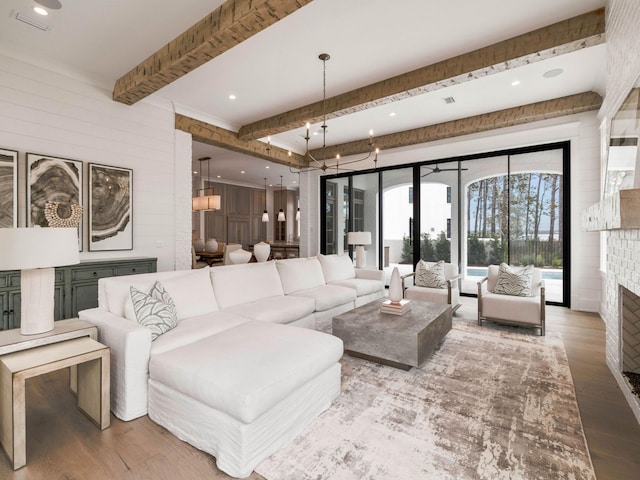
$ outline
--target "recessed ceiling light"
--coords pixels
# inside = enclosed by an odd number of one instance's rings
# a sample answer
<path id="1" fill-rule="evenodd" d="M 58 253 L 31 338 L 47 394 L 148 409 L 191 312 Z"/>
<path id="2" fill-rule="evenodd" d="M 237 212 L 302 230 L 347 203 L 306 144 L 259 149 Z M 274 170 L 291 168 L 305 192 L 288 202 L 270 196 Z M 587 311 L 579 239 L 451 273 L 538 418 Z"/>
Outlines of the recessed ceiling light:
<path id="1" fill-rule="evenodd" d="M 396 113 L 395 112 L 392 112 L 388 115 L 392 117 L 396 116 Z"/>
<path id="2" fill-rule="evenodd" d="M 512 81 L 511 85 L 514 86 L 516 86 L 520 84 L 521 82 L 518 80 L 514 80 L 516 81 Z"/>
<path id="3" fill-rule="evenodd" d="M 245 171 L 242 171 L 239 173 L 244 174 L 245 174 Z"/>
<path id="4" fill-rule="evenodd" d="M 545 72 L 543 75 L 544 78 L 552 78 L 560 75 L 563 73 L 563 69 L 561 68 L 557 68 Z"/>
<path id="5" fill-rule="evenodd" d="M 198 172 L 197 171 L 193 171 L 193 174 L 198 174 Z"/>
<path id="6" fill-rule="evenodd" d="M 217 175 L 216 178 L 221 178 L 221 175 Z"/>
<path id="7" fill-rule="evenodd" d="M 296 184 L 297 182 L 295 180 L 291 183 Z"/>
<path id="8" fill-rule="evenodd" d="M 232 94 L 230 94 L 228 98 L 231 100 L 235 100 L 237 98 L 236 95 Z"/>
<path id="9" fill-rule="evenodd" d="M 45 16 L 49 15 L 48 14 L 48 11 L 42 7 L 39 7 L 37 6 L 33 8 L 34 12 L 35 12 L 40 15 Z"/>
<path id="10" fill-rule="evenodd" d="M 266 165 L 268 166 L 265 166 L 266 169 L 270 169 L 270 166 Z"/>

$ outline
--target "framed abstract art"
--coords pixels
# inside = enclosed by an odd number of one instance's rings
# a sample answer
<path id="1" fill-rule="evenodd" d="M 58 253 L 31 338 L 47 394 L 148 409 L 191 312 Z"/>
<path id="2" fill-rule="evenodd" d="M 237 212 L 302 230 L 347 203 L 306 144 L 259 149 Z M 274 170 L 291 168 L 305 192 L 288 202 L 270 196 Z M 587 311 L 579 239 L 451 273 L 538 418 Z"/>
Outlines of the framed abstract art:
<path id="1" fill-rule="evenodd" d="M 71 223 L 78 227 L 79 249 L 82 250 L 82 194 L 83 162 L 79 161 L 31 153 L 27 153 L 26 173 L 27 187 L 27 227 L 40 226 L 44 227 L 53 226 L 66 226 L 65 223 Z"/>
<path id="2" fill-rule="evenodd" d="M 18 152 L 10 150 L 0 149 L 0 228 L 9 228 L 18 226 L 17 217 L 17 168 Z"/>
<path id="3" fill-rule="evenodd" d="M 133 250 L 132 203 L 132 169 L 93 164 L 89 164 L 89 251 Z"/>

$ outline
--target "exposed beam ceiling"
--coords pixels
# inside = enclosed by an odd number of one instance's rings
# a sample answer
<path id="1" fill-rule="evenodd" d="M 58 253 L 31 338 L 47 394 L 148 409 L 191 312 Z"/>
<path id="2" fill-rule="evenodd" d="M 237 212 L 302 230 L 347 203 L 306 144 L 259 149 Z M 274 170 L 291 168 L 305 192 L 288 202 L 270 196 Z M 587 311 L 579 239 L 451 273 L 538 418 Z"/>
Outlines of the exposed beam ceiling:
<path id="1" fill-rule="evenodd" d="M 327 119 L 334 118 L 439 89 L 448 86 L 469 81 L 556 56 L 599 44 L 604 42 L 605 17 L 603 8 L 571 18 L 489 46 L 430 65 L 326 99 L 325 103 L 319 101 L 240 127 L 239 138 L 246 140 L 261 138 L 303 126 L 305 122 L 316 123 L 326 115 Z"/>
<path id="2" fill-rule="evenodd" d="M 238 139 L 236 133 L 184 115 L 175 114 L 175 128 L 191 134 L 193 140 L 212 145 L 284 165 L 290 165 L 297 168 L 306 167 L 307 165 L 304 157 L 298 154 L 291 153 L 281 148 L 273 146 L 267 152 L 266 145 L 262 142 L 253 140 L 245 141 Z"/>
<path id="3" fill-rule="evenodd" d="M 565 97 L 507 109 L 414 129 L 382 136 L 375 138 L 375 146 L 382 150 L 434 141 L 459 136 L 519 125 L 547 119 L 586 112 L 599 109 L 602 103 L 602 97 L 592 91 Z M 369 140 L 365 139 L 310 151 L 313 157 L 319 160 L 333 159 L 339 153 L 342 157 L 370 152 Z"/>
<path id="4" fill-rule="evenodd" d="M 229 0 L 116 81 L 113 92 L 113 99 L 126 104 L 131 105 L 151 94 L 270 26 L 311 2 L 313 0 L 280 0 L 276 2 L 267 0 Z"/>

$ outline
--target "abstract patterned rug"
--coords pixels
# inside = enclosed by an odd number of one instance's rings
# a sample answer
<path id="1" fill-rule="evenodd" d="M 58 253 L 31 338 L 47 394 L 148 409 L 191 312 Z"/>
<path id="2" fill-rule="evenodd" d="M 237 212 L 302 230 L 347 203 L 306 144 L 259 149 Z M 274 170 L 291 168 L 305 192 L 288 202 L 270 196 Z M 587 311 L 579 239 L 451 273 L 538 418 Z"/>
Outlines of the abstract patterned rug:
<path id="1" fill-rule="evenodd" d="M 565 350 L 560 334 L 550 332 L 545 338 L 498 328 L 479 327 L 454 317 L 454 327 L 438 350 L 422 366 L 406 372 L 344 355 L 342 362 L 342 395 L 311 426 L 308 432 L 260 464 L 255 471 L 269 480 L 334 480 L 515 479 L 595 479 L 583 431 Z"/>

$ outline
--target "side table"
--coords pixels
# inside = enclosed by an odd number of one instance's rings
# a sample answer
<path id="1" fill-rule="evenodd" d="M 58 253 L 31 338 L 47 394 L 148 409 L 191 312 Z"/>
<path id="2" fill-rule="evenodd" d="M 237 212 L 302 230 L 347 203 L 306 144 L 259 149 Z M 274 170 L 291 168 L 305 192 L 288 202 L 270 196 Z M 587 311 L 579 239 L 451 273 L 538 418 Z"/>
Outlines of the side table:
<path id="1" fill-rule="evenodd" d="M 82 411 L 103 430 L 110 425 L 110 374 L 109 349 L 94 339 L 97 333 L 96 327 L 84 321 L 73 319 L 56 322 L 55 330 L 39 335 L 23 336 L 14 330 L 0 332 L 0 442 L 12 463 L 14 470 L 26 465 L 26 416 L 25 379 L 72 366 L 72 379 L 71 386 L 76 388 L 78 408 Z"/>

